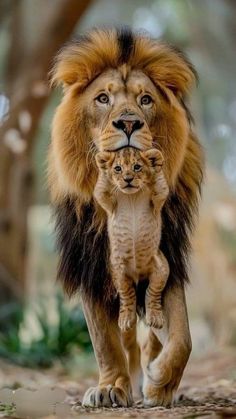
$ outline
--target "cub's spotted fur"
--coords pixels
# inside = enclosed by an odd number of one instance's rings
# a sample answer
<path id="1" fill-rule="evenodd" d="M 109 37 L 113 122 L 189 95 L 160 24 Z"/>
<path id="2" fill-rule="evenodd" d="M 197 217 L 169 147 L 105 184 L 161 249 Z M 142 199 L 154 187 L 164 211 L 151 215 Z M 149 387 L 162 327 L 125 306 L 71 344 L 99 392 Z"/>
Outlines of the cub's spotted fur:
<path id="1" fill-rule="evenodd" d="M 161 328 L 164 321 L 161 304 L 161 294 L 166 284 L 169 273 L 169 268 L 167 260 L 159 249 L 161 234 L 161 210 L 166 200 L 169 190 L 162 168 L 163 158 L 161 152 L 156 149 L 141 152 L 131 147 L 127 147 L 117 152 L 99 152 L 95 158 L 99 169 L 99 174 L 94 193 L 94 197 L 108 215 L 108 232 L 111 249 L 110 255 L 112 278 L 120 299 L 119 326 L 123 332 L 133 327 L 136 322 L 136 301 L 135 284 L 142 279 L 149 278 L 149 285 L 146 292 L 145 302 L 146 310 L 146 321 L 149 326 Z"/>

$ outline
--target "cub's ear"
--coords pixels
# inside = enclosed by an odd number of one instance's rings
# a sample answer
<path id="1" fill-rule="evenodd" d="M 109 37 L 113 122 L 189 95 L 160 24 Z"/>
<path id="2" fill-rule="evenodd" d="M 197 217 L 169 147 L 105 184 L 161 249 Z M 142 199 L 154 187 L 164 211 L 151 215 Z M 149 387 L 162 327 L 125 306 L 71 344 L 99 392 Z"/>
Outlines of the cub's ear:
<path id="1" fill-rule="evenodd" d="M 143 153 L 144 157 L 148 160 L 151 167 L 153 167 L 162 166 L 163 164 L 164 159 L 162 154 L 159 150 L 155 149 L 150 149 L 144 152 Z"/>
<path id="2" fill-rule="evenodd" d="M 108 167 L 108 163 L 113 159 L 113 153 L 105 151 L 101 151 L 103 152 L 98 152 L 95 157 L 98 168 L 105 169 Z"/>

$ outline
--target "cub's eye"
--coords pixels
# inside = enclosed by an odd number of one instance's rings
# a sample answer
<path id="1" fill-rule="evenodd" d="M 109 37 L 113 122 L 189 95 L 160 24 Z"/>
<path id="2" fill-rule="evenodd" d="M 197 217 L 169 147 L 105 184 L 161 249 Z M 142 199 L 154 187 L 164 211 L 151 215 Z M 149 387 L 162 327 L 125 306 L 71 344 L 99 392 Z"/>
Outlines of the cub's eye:
<path id="1" fill-rule="evenodd" d="M 95 100 L 103 104 L 108 104 L 109 102 L 109 98 L 107 94 L 103 93 L 99 95 L 98 95 Z"/>
<path id="2" fill-rule="evenodd" d="M 135 172 L 139 172 L 142 168 L 143 167 L 139 164 L 135 164 L 133 167 L 133 169 Z"/>
<path id="3" fill-rule="evenodd" d="M 118 165 L 114 167 L 114 171 L 117 173 L 120 173 L 122 170 L 121 166 Z"/>
<path id="4" fill-rule="evenodd" d="M 145 106 L 151 104 L 153 101 L 152 97 L 149 95 L 144 95 L 141 99 L 140 104 L 141 102 L 141 105 Z"/>

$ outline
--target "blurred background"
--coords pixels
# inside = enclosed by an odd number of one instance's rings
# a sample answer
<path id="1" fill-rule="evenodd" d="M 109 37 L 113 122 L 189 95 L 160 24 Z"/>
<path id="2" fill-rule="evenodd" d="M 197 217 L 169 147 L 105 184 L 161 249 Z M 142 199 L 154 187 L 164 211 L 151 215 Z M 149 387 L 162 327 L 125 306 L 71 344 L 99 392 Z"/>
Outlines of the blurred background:
<path id="1" fill-rule="evenodd" d="M 198 134 L 206 150 L 207 168 L 199 223 L 193 242 L 191 283 L 187 291 L 187 297 L 193 343 L 193 358 L 213 351 L 219 347 L 226 348 L 236 345 L 236 111 L 236 1 L 232 0 L 67 0 L 0 0 L 0 357 L 6 360 L 24 367 L 43 368 L 60 365 L 65 370 L 73 373 L 75 365 L 80 365 L 76 373 L 93 368 L 91 346 L 83 316 L 78 305 L 78 297 L 69 302 L 55 282 L 57 258 L 54 248 L 54 238 L 45 174 L 47 150 L 50 139 L 50 126 L 54 111 L 61 98 L 61 91 L 49 91 L 48 75 L 54 55 L 64 42 L 95 25 L 129 24 L 135 29 L 145 29 L 155 37 L 161 37 L 186 51 L 199 73 L 200 83 L 190 99 Z M 0 374 L 0 387 L 4 378 Z"/>

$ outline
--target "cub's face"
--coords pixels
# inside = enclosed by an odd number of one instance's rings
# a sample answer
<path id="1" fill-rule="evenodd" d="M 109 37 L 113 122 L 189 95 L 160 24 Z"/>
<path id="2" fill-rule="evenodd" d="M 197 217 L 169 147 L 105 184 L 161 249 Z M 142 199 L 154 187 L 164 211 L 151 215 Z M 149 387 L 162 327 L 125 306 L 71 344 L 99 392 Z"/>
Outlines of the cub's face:
<path id="1" fill-rule="evenodd" d="M 155 173 L 159 171 L 163 163 L 163 158 L 161 152 L 156 149 L 151 149 L 145 152 L 141 152 L 138 150 L 131 147 L 127 147 L 116 152 L 101 152 L 97 154 L 96 159 L 97 164 L 100 170 L 105 171 L 106 175 L 115 188 L 116 189 L 126 194 L 134 194 L 141 190 L 145 190 L 152 181 Z"/>

